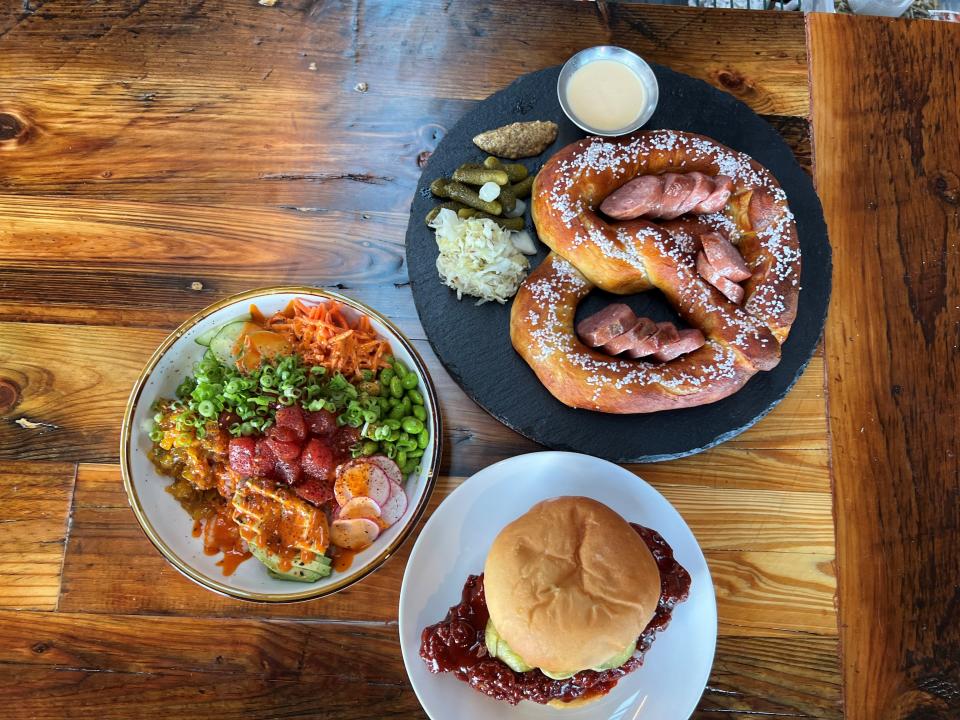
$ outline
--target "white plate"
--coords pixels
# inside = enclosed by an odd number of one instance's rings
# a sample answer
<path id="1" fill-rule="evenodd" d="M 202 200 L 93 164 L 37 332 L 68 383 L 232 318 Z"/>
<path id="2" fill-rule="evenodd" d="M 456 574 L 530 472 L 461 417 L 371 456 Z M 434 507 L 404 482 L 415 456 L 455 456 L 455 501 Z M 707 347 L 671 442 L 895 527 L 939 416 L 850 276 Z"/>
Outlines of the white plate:
<path id="1" fill-rule="evenodd" d="M 439 460 L 441 427 L 434 388 L 422 359 L 402 333 L 385 318 L 359 302 L 328 291 L 305 287 L 281 287 L 255 290 L 221 300 L 186 321 L 164 341 L 147 364 L 130 397 L 125 416 L 121 441 L 122 468 L 129 501 L 146 535 L 174 567 L 206 588 L 240 599 L 268 602 L 285 602 L 310 599 L 330 594 L 358 581 L 381 565 L 406 539 L 427 506 Z M 166 489 L 172 479 L 159 475 L 147 455 L 151 445 L 147 432 L 152 423 L 151 406 L 156 399 L 173 397 L 176 388 L 206 351 L 194 340 L 209 330 L 246 314 L 252 302 L 267 315 L 282 309 L 297 296 L 314 301 L 336 300 L 344 305 L 344 313 L 351 321 L 365 313 L 380 336 L 390 341 L 393 354 L 420 377 L 431 440 L 423 455 L 420 472 L 409 477 L 405 485 L 409 505 L 402 518 L 381 534 L 371 546 L 357 554 L 350 568 L 309 584 L 272 579 L 263 565 L 252 558 L 241 564 L 232 576 L 224 576 L 215 556 L 205 556 L 201 540 L 192 536 L 193 521 Z"/>
<path id="2" fill-rule="evenodd" d="M 684 720 L 692 714 L 705 688 L 712 664 L 717 634 L 716 604 L 712 580 L 703 555 L 691 531 L 678 513 L 658 491 L 630 472 L 610 462 L 577 453 L 543 452 L 518 456 L 487 467 L 467 480 L 444 500 L 419 535 L 406 567 L 399 603 L 399 631 L 406 670 L 421 704 L 433 720 L 473 720 L 559 717 L 572 720 L 608 718 L 612 720 Z M 641 668 L 625 676 L 608 695 L 581 708 L 560 710 L 526 701 L 514 706 L 489 698 L 448 673 L 431 674 L 418 654 L 422 629 L 443 619 L 450 607 L 458 603 L 467 576 L 481 573 L 489 547 L 501 529 L 540 500 L 563 495 L 584 495 L 605 503 L 628 520 L 657 530 L 673 548 L 676 558 L 691 574 L 690 598 L 676 607 L 668 629 L 658 634 Z"/>

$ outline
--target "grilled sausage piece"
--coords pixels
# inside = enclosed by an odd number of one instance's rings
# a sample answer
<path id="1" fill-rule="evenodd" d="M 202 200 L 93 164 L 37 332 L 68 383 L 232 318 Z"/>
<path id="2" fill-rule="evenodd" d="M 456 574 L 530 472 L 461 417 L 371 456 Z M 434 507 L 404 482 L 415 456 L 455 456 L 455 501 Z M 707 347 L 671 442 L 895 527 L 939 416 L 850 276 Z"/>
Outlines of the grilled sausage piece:
<path id="1" fill-rule="evenodd" d="M 581 321 L 577 326 L 577 333 L 582 341 L 590 347 L 600 347 L 626 332 L 637 324 L 637 319 L 634 313 L 627 305 L 620 303 L 614 303 Z"/>
<path id="2" fill-rule="evenodd" d="M 723 210 L 733 190 L 733 178 L 723 175 L 719 175 L 714 178 L 715 189 L 706 199 L 702 201 L 696 206 L 692 208 L 692 212 L 698 214 L 709 214 L 719 212 Z"/>
<path id="3" fill-rule="evenodd" d="M 640 175 L 606 197 L 600 207 L 601 211 L 612 218 L 621 219 L 634 219 L 659 208 L 664 189 L 664 175 Z"/>
<path id="4" fill-rule="evenodd" d="M 607 353 L 611 355 L 616 355 L 628 350 L 656 331 L 657 326 L 649 319 L 644 317 L 638 318 L 636 324 L 626 332 L 620 335 L 609 342 L 603 345 L 602 349 Z"/>
<path id="5" fill-rule="evenodd" d="M 659 349 L 654 355 L 655 358 L 662 361 L 669 361 L 681 355 L 695 351 L 705 344 L 705 338 L 700 330 L 694 328 L 690 328 L 679 331 L 677 340 Z"/>
<path id="6" fill-rule="evenodd" d="M 602 212 L 615 219 L 634 219 L 639 217 L 673 219 L 689 212 L 704 214 L 714 213 L 723 209 L 732 192 L 733 179 L 723 175 L 712 177 L 699 172 L 682 173 L 667 173 L 660 175 L 641 175 L 628 182 L 607 196 L 599 207 Z"/>
<path id="7" fill-rule="evenodd" d="M 687 174 L 665 173 L 664 178 L 664 190 L 657 217 L 668 219 L 673 219 L 690 210 L 694 205 L 688 203 L 689 196 L 696 185 L 696 179 Z"/>
<path id="8" fill-rule="evenodd" d="M 717 272 L 724 277 L 735 282 L 745 281 L 751 277 L 751 273 L 739 252 L 727 239 L 717 232 L 708 232 L 701 236 L 702 247 L 708 261 Z"/>
<path id="9" fill-rule="evenodd" d="M 708 282 L 716 288 L 722 293 L 732 302 L 738 304 L 742 303 L 744 296 L 744 291 L 743 287 L 723 276 L 710 262 L 703 251 L 698 252 L 696 263 L 698 273 Z"/>

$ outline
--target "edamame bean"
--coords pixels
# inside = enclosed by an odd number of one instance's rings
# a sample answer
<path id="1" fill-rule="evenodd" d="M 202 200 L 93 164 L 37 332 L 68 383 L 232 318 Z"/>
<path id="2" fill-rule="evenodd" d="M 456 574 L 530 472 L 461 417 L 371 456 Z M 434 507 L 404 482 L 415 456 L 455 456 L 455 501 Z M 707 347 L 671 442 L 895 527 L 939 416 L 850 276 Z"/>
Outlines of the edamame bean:
<path id="1" fill-rule="evenodd" d="M 396 461 L 398 465 L 402 467 L 406 465 L 407 461 L 407 456 L 406 451 L 400 449 L 397 453 Z"/>
<path id="2" fill-rule="evenodd" d="M 415 472 L 419 469 L 419 464 L 416 459 L 408 459 L 407 464 L 401 466 L 401 471 L 403 475 L 407 476 Z"/>
<path id="3" fill-rule="evenodd" d="M 414 405 L 424 405 L 424 399 L 422 395 L 418 390 L 414 389 L 409 389 L 406 396 L 410 397 L 411 401 Z"/>
<path id="4" fill-rule="evenodd" d="M 407 451 L 407 455 L 408 459 L 416 459 L 422 457 L 424 450 L 419 448 L 413 450 Z"/>
<path id="5" fill-rule="evenodd" d="M 416 417 L 408 416 L 403 418 L 402 423 L 403 430 L 412 435 L 418 435 L 424 428 L 423 422 Z"/>
<path id="6" fill-rule="evenodd" d="M 400 378 L 395 376 L 390 382 L 390 392 L 392 396 L 398 399 L 402 397 L 404 393 L 404 389 L 401 382 Z"/>
<path id="7" fill-rule="evenodd" d="M 395 375 L 394 371 L 391 367 L 387 367 L 380 371 L 380 377 L 379 377 L 381 384 L 385 386 L 389 386 L 390 382 Z"/>
<path id="8" fill-rule="evenodd" d="M 412 405 L 408 397 L 404 397 L 400 403 L 400 407 L 403 408 L 403 413 L 402 418 L 410 414 L 412 409 Z"/>
<path id="9" fill-rule="evenodd" d="M 421 449 L 425 449 L 429 443 L 429 432 L 425 427 L 418 436 L 418 447 Z"/>
<path id="10" fill-rule="evenodd" d="M 404 389 L 409 390 L 415 389 L 419 383 L 419 379 L 415 373 L 411 372 L 404 376 L 402 380 L 402 384 Z"/>
<path id="11" fill-rule="evenodd" d="M 367 441 L 362 444 L 361 454 L 365 456 L 370 456 L 377 452 L 379 446 L 377 442 L 371 441 Z"/>
<path id="12" fill-rule="evenodd" d="M 390 434 L 387 439 L 392 443 L 396 443 L 399 439 L 401 431 L 397 430 L 391 430 Z"/>
<path id="13" fill-rule="evenodd" d="M 383 422 L 386 426 L 392 430 L 399 430 L 402 424 L 400 420 L 398 419 L 389 418 Z"/>
<path id="14" fill-rule="evenodd" d="M 388 419 L 401 420 L 407 415 L 402 405 L 398 403 L 396 406 L 391 409 L 388 415 Z"/>
<path id="15" fill-rule="evenodd" d="M 426 419 L 426 412 L 425 408 L 421 405 L 414 405 L 412 408 L 413 415 L 423 423 Z"/>
<path id="16" fill-rule="evenodd" d="M 410 372 L 403 363 L 398 360 L 393 360 L 392 366 L 397 377 L 398 377 L 402 380 L 404 376 L 405 376 Z"/>

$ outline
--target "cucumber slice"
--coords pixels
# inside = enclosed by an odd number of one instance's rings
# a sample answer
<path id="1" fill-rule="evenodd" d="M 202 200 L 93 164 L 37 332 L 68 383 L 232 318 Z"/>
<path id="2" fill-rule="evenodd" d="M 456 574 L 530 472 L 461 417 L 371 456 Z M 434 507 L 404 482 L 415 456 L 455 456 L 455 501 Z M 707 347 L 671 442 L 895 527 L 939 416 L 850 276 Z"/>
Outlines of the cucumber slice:
<path id="1" fill-rule="evenodd" d="M 236 359 L 234 348 L 246 324 L 245 320 L 235 320 L 223 326 L 210 342 L 210 349 L 218 360 L 225 365 L 230 365 L 234 363 Z"/>
<path id="2" fill-rule="evenodd" d="M 278 557 L 256 545 L 248 542 L 249 549 L 256 559 L 266 566 L 269 574 L 276 579 L 312 583 L 331 574 L 331 560 L 325 556 L 319 556 L 309 563 L 304 563 L 298 559 L 294 559 L 292 567 L 287 571 L 280 570 Z"/>
<path id="3" fill-rule="evenodd" d="M 223 326 L 216 326 L 203 333 L 194 340 L 200 346 L 208 347 L 213 339 L 221 330 Z"/>

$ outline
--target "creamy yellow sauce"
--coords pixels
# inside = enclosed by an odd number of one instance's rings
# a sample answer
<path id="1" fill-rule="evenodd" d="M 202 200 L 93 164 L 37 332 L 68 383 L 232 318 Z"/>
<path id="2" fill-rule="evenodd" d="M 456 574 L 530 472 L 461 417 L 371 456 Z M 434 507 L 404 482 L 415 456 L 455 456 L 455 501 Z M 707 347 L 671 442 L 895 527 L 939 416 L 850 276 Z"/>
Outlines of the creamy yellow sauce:
<path id="1" fill-rule="evenodd" d="M 647 92 L 642 80 L 630 67 L 618 61 L 599 59 L 582 66 L 574 72 L 567 82 L 565 92 L 569 108 L 580 122 L 599 131 L 615 131 L 626 127 L 637 119 L 647 102 Z"/>

